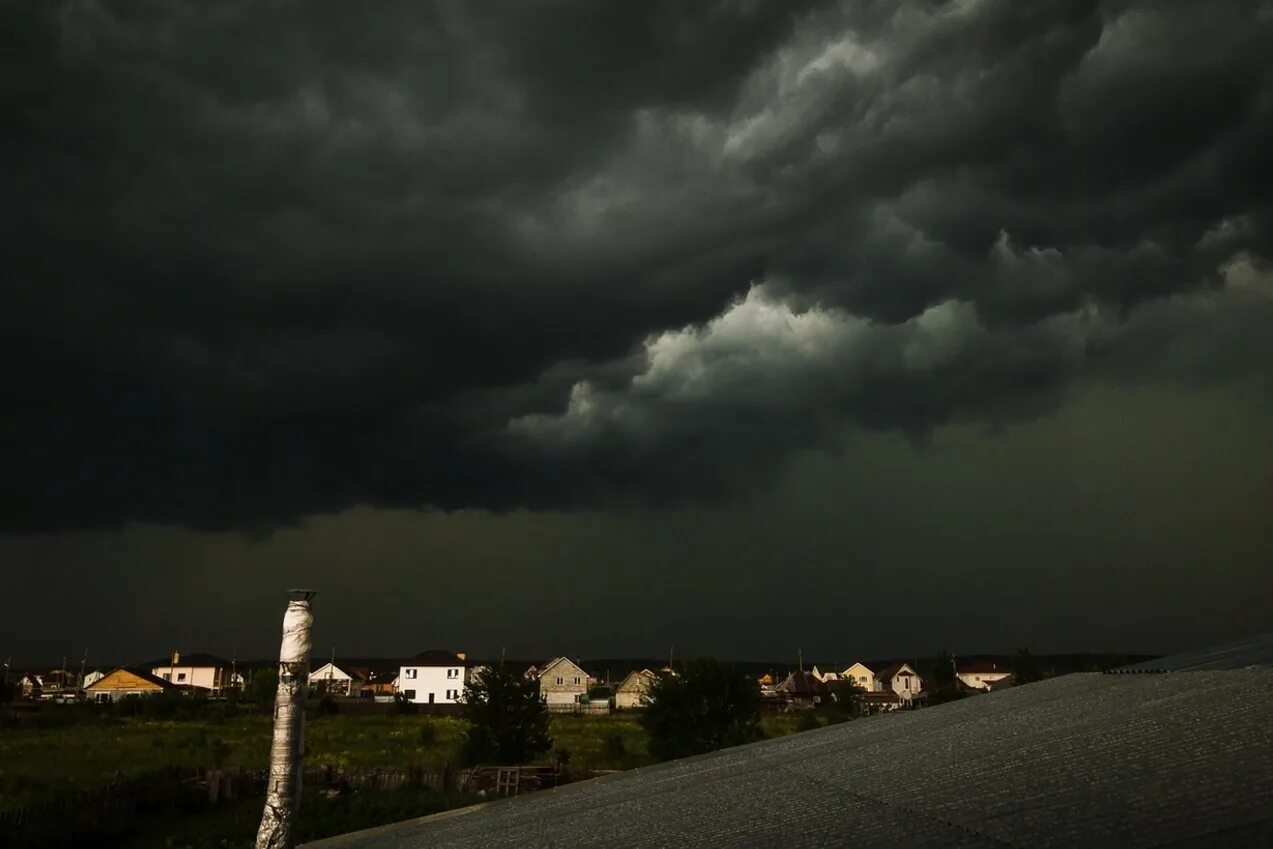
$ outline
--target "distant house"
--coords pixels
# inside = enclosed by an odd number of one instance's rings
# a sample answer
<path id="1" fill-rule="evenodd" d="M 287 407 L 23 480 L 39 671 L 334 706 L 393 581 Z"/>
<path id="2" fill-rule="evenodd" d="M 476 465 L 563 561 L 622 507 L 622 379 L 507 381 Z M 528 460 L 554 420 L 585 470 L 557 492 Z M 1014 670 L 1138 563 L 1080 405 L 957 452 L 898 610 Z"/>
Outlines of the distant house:
<path id="1" fill-rule="evenodd" d="M 589 676 L 578 664 L 565 657 L 559 657 L 536 669 L 541 695 L 550 709 L 571 709 L 585 703 L 589 685 Z"/>
<path id="2" fill-rule="evenodd" d="M 841 679 L 849 681 L 867 692 L 873 692 L 879 690 L 879 684 L 875 673 L 869 668 L 860 662 L 856 662 L 840 672 Z"/>
<path id="3" fill-rule="evenodd" d="M 1005 679 L 1011 679 L 1012 671 L 999 667 L 995 662 L 958 663 L 956 670 L 957 677 L 966 686 L 972 689 L 986 691 L 993 689 L 993 685 Z"/>
<path id="4" fill-rule="evenodd" d="M 35 673 L 23 673 L 18 682 L 18 690 L 19 698 L 23 699 L 36 700 L 40 698 L 43 690 L 43 682 L 40 676 Z"/>
<path id="5" fill-rule="evenodd" d="M 644 699 L 649 693 L 651 686 L 658 676 L 652 671 L 647 668 L 630 672 L 617 687 L 614 694 L 615 708 L 619 710 L 639 708 L 644 706 Z"/>
<path id="6" fill-rule="evenodd" d="M 840 674 L 832 669 L 824 671 L 820 671 L 817 665 L 814 665 L 810 673 L 818 680 L 824 683 L 830 683 L 840 680 Z"/>
<path id="7" fill-rule="evenodd" d="M 398 672 L 398 694 L 409 702 L 420 704 L 460 704 L 463 700 L 465 681 L 465 653 L 435 650 L 429 650 L 416 655 L 403 663 Z"/>
<path id="8" fill-rule="evenodd" d="M 889 666 L 877 676 L 879 691 L 887 692 L 892 691 L 903 701 L 908 703 L 916 699 L 922 691 L 922 680 L 913 667 L 906 663 L 900 663 Z"/>
<path id="9" fill-rule="evenodd" d="M 165 692 L 176 691 L 181 688 L 143 669 L 131 669 L 119 667 L 90 684 L 85 689 L 88 699 L 93 702 L 100 703 L 114 702 L 129 698 L 136 698 L 157 695 Z"/>
<path id="10" fill-rule="evenodd" d="M 154 676 L 170 683 L 202 690 L 214 695 L 220 695 L 227 690 L 242 686 L 242 676 L 234 674 L 233 663 L 209 654 L 199 653 L 184 654 L 174 650 L 168 659 L 151 661 L 143 666 Z"/>
<path id="11" fill-rule="evenodd" d="M 830 699 L 831 692 L 827 684 L 817 678 L 811 672 L 797 671 L 789 674 L 787 678 L 775 688 L 778 693 L 786 698 L 790 706 L 801 708 L 807 708 L 824 703 Z"/>
<path id="12" fill-rule="evenodd" d="M 343 665 L 329 660 L 318 668 L 311 671 L 308 677 L 309 686 L 323 694 L 331 696 L 354 697 L 359 696 L 366 681 L 365 675 L 370 674 L 370 670 L 350 666 L 347 670 Z"/>
<path id="13" fill-rule="evenodd" d="M 94 670 L 86 673 L 82 682 L 82 688 L 86 688 L 90 685 L 101 679 L 106 674 L 99 670 Z"/>

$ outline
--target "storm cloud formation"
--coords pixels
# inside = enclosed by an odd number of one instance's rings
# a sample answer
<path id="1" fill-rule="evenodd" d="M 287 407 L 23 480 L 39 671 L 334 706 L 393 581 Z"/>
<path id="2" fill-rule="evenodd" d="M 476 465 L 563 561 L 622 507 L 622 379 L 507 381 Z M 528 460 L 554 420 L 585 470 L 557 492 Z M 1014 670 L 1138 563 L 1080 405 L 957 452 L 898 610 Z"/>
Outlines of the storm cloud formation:
<path id="1" fill-rule="evenodd" d="M 1081 2 L 613 3 L 398 3 L 370 12 L 342 4 L 65 1 L 6 5 L 0 19 L 13 38 L 3 85 L 4 282 L 0 358 L 9 394 L 1 427 L 10 530 L 106 527 L 134 520 L 260 530 L 346 507 L 553 508 L 731 498 L 769 482 L 798 451 L 841 449 L 848 426 L 922 437 L 940 423 L 1011 423 L 1054 409 L 1075 380 L 1245 382 L 1273 391 L 1273 3 Z"/>

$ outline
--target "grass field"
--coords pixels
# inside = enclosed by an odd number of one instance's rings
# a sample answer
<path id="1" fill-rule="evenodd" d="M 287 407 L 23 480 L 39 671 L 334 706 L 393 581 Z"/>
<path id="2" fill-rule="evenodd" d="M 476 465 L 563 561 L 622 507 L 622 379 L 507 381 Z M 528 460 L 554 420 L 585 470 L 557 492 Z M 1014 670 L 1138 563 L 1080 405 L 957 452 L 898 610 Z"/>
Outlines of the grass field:
<path id="1" fill-rule="evenodd" d="M 7 727 L 0 731 L 0 809 L 22 807 L 169 766 L 265 768 L 272 723 L 267 713 L 218 720 L 198 719 L 164 720 L 135 717 L 105 717 L 89 719 L 60 727 Z M 457 765 L 466 722 L 458 718 L 403 715 L 363 716 L 313 716 L 306 723 L 306 761 L 308 765 L 362 768 Z M 558 715 L 553 718 L 551 729 L 555 748 L 569 751 L 571 769 L 626 769 L 650 763 L 645 732 L 631 713 L 605 716 Z M 766 736 L 780 736 L 797 730 L 797 717 L 772 715 L 764 721 Z"/>
<path id="2" fill-rule="evenodd" d="M 263 711 L 226 717 L 215 715 L 174 719 L 101 715 L 78 708 L 53 709 L 35 722 L 0 727 L 0 810 L 36 805 L 164 768 L 266 767 L 271 733 L 271 716 Z M 386 714 L 373 716 L 315 715 L 306 719 L 306 766 L 337 766 L 355 770 L 458 766 L 466 722 L 460 718 Z M 409 788 L 401 791 L 360 791 L 330 799 L 308 787 L 301 820 L 304 840 L 424 815 L 475 801 L 475 797 L 452 793 L 431 793 Z M 186 813 L 157 813 L 127 824 L 128 832 L 110 834 L 111 845 L 143 848 L 169 845 L 220 847 L 249 846 L 261 813 L 261 799 L 250 798 Z M 645 732 L 633 713 L 607 715 L 556 715 L 550 724 L 555 749 L 569 752 L 569 771 L 580 777 L 592 770 L 624 770 L 652 763 Z M 767 737 L 782 736 L 822 722 L 810 716 L 768 716 L 762 722 Z M 556 750 L 540 760 L 555 759 Z"/>

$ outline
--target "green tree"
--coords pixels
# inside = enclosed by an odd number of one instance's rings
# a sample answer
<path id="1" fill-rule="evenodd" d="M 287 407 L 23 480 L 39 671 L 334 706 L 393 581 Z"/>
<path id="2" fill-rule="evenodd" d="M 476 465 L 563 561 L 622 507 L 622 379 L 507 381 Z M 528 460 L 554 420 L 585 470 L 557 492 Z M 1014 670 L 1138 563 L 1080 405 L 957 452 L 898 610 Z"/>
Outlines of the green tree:
<path id="1" fill-rule="evenodd" d="M 252 702 L 263 704 L 273 703 L 278 687 L 278 671 L 276 667 L 267 667 L 256 670 L 251 677 L 247 690 L 247 699 Z"/>
<path id="2" fill-rule="evenodd" d="M 649 735 L 649 747 L 652 754 L 663 759 L 687 756 L 756 740 L 763 736 L 759 722 L 759 689 L 754 681 L 740 673 L 735 667 L 710 659 L 690 661 L 679 675 L 657 678 L 652 683 L 646 700 L 647 704 L 640 721 Z"/>
<path id="3" fill-rule="evenodd" d="M 1037 659 L 1030 652 L 1027 646 L 1018 650 L 1014 666 L 1013 677 L 1013 686 L 1041 680 L 1044 676 L 1042 669 Z"/>
<path id="4" fill-rule="evenodd" d="M 850 679 L 831 681 L 828 685 L 831 692 L 831 698 L 824 705 L 826 711 L 834 717 L 834 721 L 856 718 L 862 714 L 862 705 L 857 697 L 866 691 Z"/>
<path id="5" fill-rule="evenodd" d="M 540 693 L 538 681 L 510 668 L 492 667 L 482 671 L 465 689 L 465 715 L 470 724 L 464 743 L 465 758 L 472 763 L 521 764 L 552 748 L 553 741 L 549 733 L 549 715 Z"/>

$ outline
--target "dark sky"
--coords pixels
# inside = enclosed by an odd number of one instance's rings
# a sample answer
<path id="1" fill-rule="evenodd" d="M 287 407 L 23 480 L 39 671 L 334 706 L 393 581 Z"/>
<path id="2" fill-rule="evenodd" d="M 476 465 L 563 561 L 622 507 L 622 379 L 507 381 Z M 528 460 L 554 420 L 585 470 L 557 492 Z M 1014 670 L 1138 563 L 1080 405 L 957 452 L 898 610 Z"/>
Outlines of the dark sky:
<path id="1" fill-rule="evenodd" d="M 843 660 L 938 651 L 1170 650 L 1273 627 L 1273 6 L 1273 2 L 911 2 L 385 3 L 374 13 L 344 2 L 48 2 L 4 3 L 0 175 L 3 179 L 0 464 L 0 653 L 25 663 L 67 655 L 132 661 L 179 648 L 260 656 L 272 649 L 287 585 L 319 587 L 317 641 L 345 653 L 406 654 L 431 645 L 524 656 L 688 653 Z"/>

